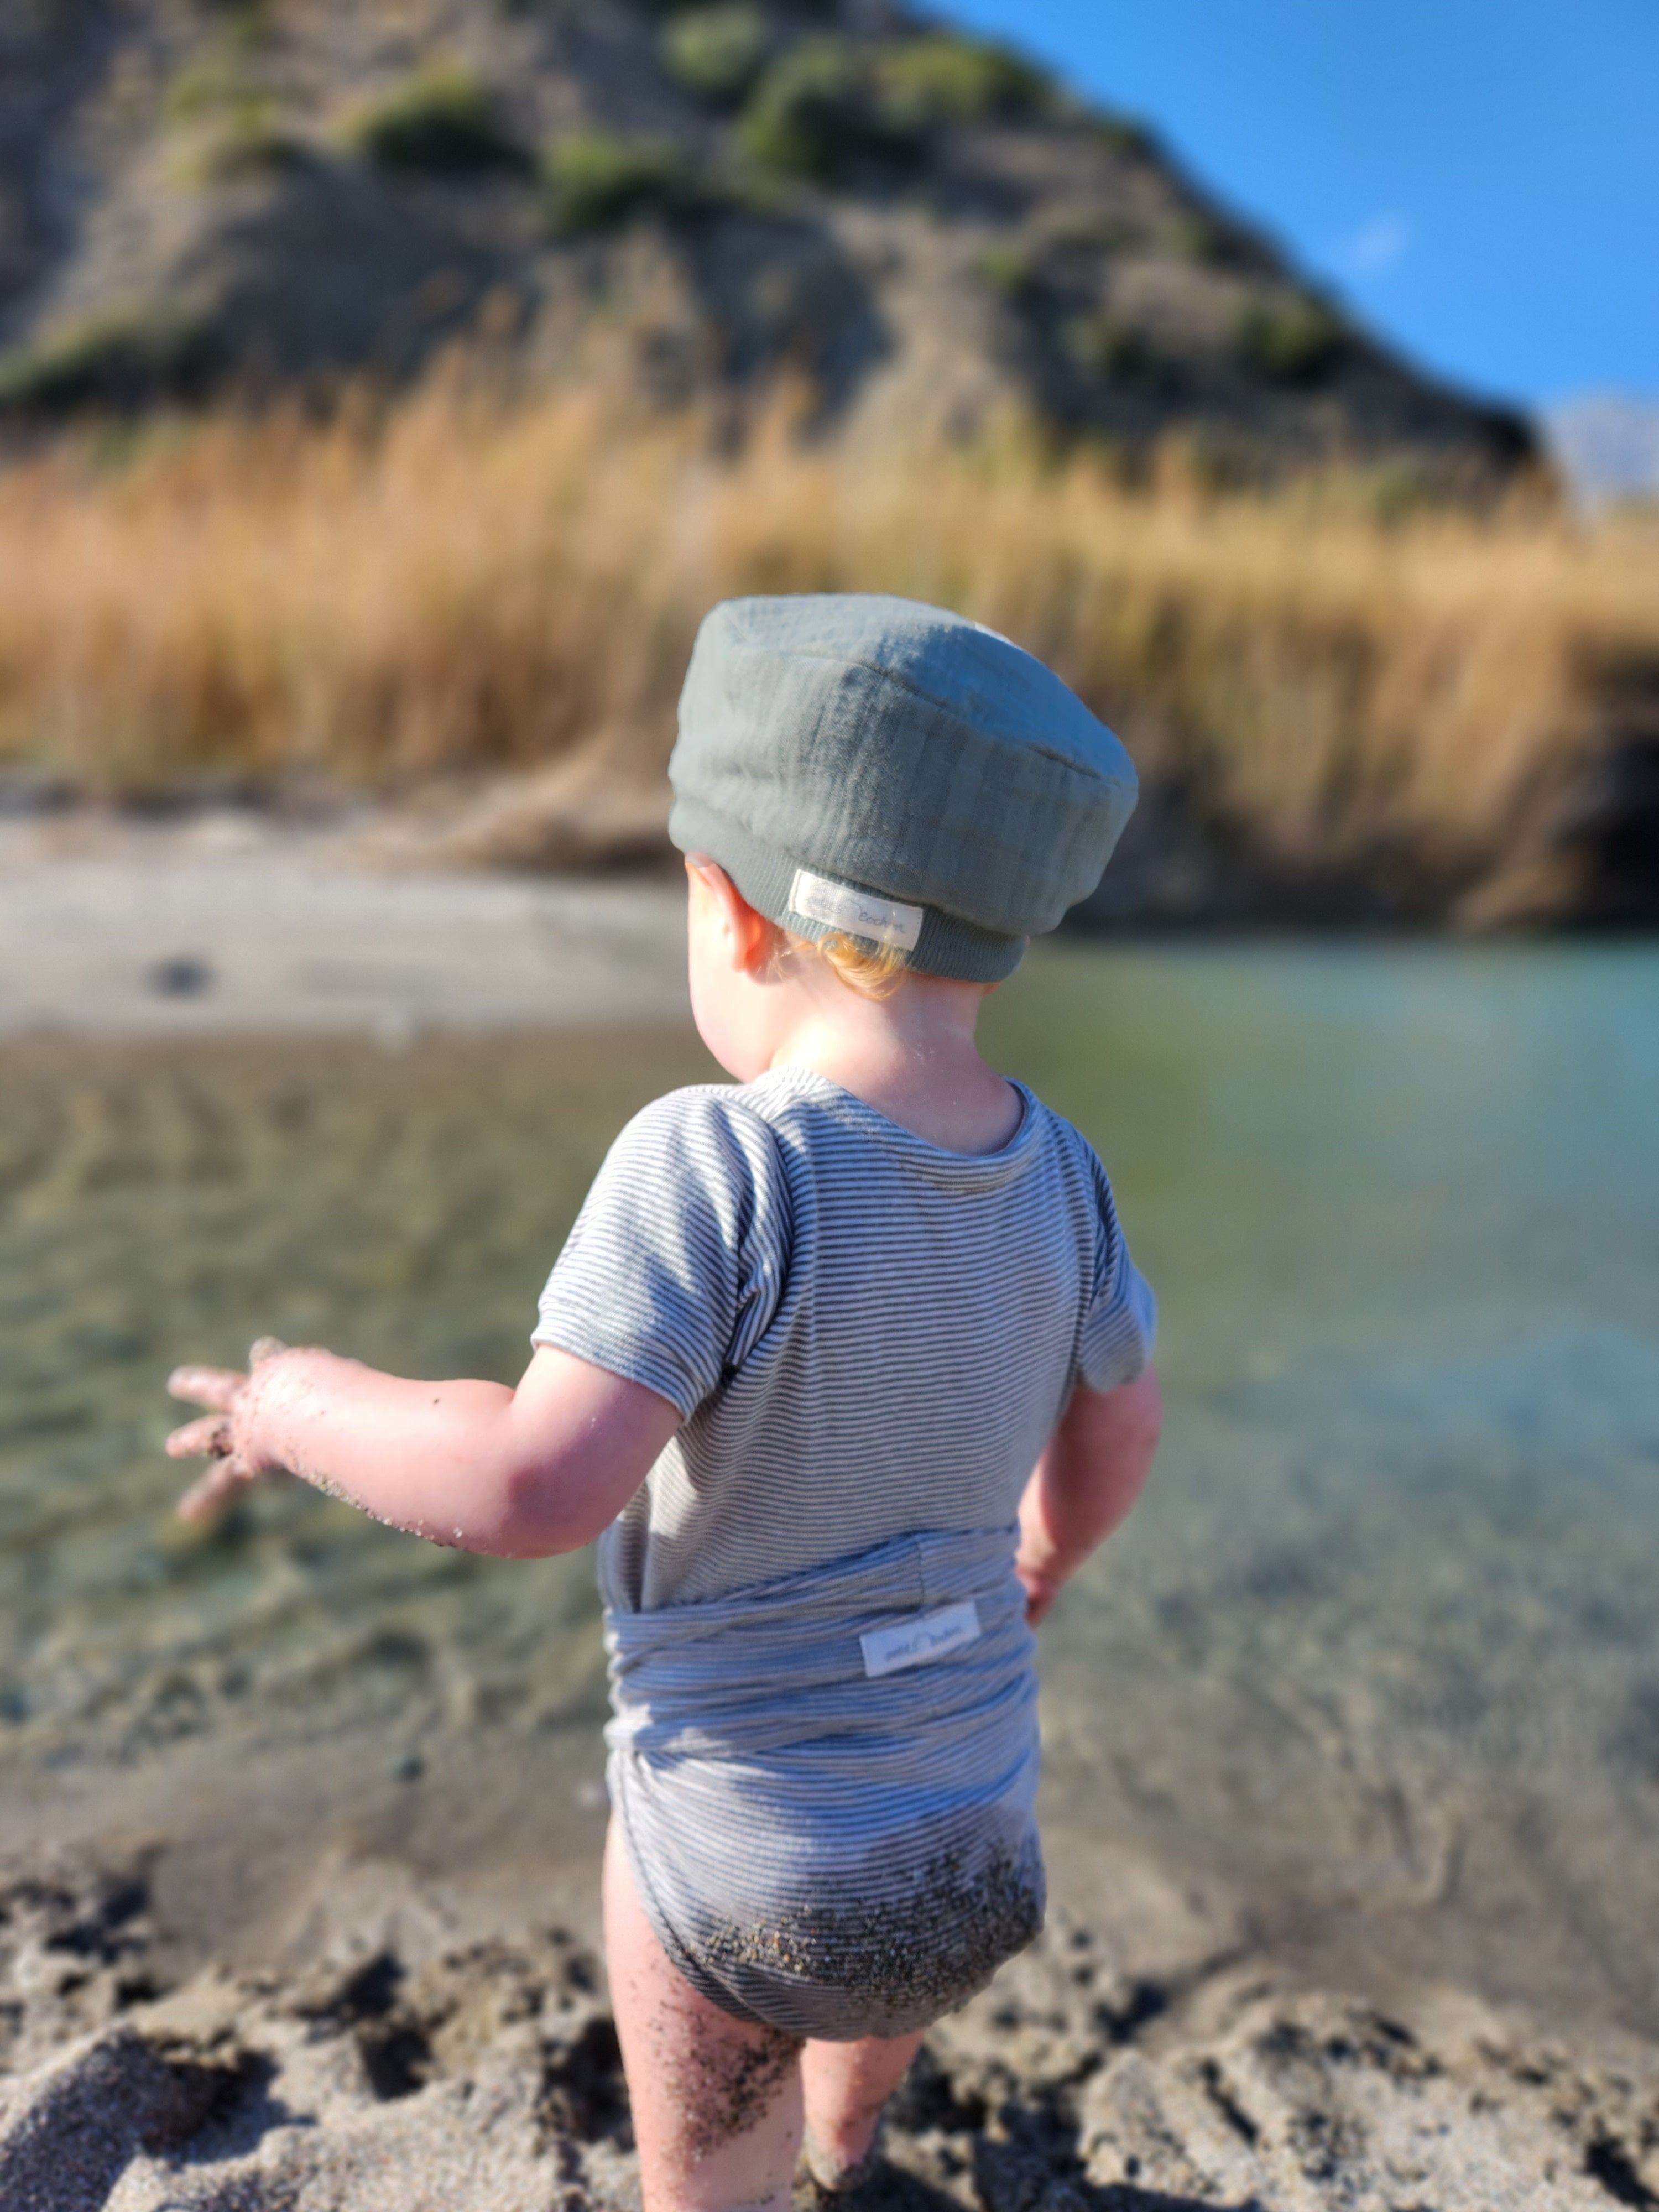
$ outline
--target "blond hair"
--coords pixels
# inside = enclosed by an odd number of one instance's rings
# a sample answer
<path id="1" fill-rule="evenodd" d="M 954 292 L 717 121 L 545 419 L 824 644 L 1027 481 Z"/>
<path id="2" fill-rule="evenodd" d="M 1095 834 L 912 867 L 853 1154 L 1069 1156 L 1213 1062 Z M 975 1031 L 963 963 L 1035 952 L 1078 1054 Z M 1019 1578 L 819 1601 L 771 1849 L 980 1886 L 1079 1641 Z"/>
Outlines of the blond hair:
<path id="1" fill-rule="evenodd" d="M 809 954 L 827 963 L 843 983 L 864 997 L 878 1000 L 892 995 L 908 972 L 908 962 L 903 951 L 894 945 L 878 945 L 841 932 L 832 932 L 822 939 L 808 939 L 780 927 L 779 935 L 790 950 Z"/>

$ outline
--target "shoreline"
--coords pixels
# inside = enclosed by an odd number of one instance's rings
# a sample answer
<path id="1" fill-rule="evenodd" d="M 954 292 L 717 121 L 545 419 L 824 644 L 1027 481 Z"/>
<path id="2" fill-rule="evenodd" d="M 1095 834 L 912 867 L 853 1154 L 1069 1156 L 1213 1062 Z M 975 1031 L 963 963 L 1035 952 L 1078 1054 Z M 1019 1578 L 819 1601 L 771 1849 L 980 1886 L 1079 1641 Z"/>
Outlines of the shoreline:
<path id="1" fill-rule="evenodd" d="M 479 1030 L 685 1018 L 684 889 L 670 872 L 532 877 L 398 866 L 374 841 L 376 817 L 350 814 L 303 823 L 249 809 L 222 807 L 149 822 L 82 811 L 0 822 L 0 1037 L 50 1033 L 119 1036 L 358 1031 L 396 1045 L 428 1028 Z"/>
<path id="2" fill-rule="evenodd" d="M 684 893 L 676 856 L 664 845 L 661 861 L 534 872 L 460 863 L 441 831 L 392 809 L 336 807 L 307 817 L 256 805 L 204 803 L 143 816 L 82 805 L 0 815 L 0 1040 L 57 1036 L 118 1039 L 360 1034 L 394 1048 L 428 1031 L 478 1033 L 687 1020 Z M 1338 908 L 1320 899 L 1255 902 L 1247 885 L 1196 897 L 1188 862 L 1132 842 L 1058 937 L 1061 944 L 1187 947 L 1205 943 L 1496 945 L 1499 938 Z M 1166 897 L 1160 872 L 1166 860 L 1187 890 Z"/>

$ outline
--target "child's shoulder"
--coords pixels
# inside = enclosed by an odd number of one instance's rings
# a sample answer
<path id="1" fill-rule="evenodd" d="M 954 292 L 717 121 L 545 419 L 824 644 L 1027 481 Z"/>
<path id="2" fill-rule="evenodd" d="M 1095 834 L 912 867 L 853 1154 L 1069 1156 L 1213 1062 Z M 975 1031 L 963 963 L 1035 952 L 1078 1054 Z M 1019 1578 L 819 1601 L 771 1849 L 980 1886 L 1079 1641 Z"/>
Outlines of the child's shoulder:
<path id="1" fill-rule="evenodd" d="M 724 1082 L 685 1085 L 652 1100 L 632 1116 L 613 1142 L 606 1165 L 612 1170 L 718 1185 L 768 1186 L 779 1178 L 781 1165 L 778 1142 L 766 1116 L 747 1094 L 750 1087 Z"/>
<path id="2" fill-rule="evenodd" d="M 821 1079 L 793 1067 L 769 1071 L 749 1082 L 712 1082 L 684 1086 L 662 1095 L 640 1109 L 625 1127 L 620 1138 L 662 1142 L 702 1134 L 751 1143 L 759 1137 L 774 1143 L 783 1127 L 793 1124 L 835 1092 L 835 1087 Z"/>
<path id="3" fill-rule="evenodd" d="M 766 1117 L 750 1094 L 754 1086 L 730 1083 L 709 1082 L 683 1086 L 659 1096 L 638 1109 L 618 1133 L 617 1145 L 668 1143 L 702 1136 L 741 1136 L 765 1128 Z"/>
<path id="4" fill-rule="evenodd" d="M 1065 1157 L 1067 1160 L 1096 1173 L 1105 1173 L 1099 1156 L 1092 1143 L 1073 1122 L 1037 1094 L 1029 1085 L 1017 1079 L 1009 1079 L 1024 1103 L 1024 1115 L 1018 1136 L 1030 1138 Z"/>
<path id="5" fill-rule="evenodd" d="M 1109 1176 L 1102 1157 L 1091 1140 L 1073 1122 L 1022 1085 L 1028 1103 L 1028 1121 L 1039 1124 L 1048 1157 L 1056 1162 L 1062 1177 L 1075 1192 L 1079 1203 L 1091 1206 L 1112 1233 L 1115 1234 L 1115 1206 Z"/>

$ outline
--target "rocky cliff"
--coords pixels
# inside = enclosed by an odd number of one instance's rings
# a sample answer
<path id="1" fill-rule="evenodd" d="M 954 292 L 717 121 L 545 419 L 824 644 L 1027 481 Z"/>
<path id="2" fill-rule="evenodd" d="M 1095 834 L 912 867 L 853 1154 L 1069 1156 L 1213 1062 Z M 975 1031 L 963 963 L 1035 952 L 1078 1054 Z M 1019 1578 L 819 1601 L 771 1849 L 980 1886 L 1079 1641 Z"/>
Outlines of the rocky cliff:
<path id="1" fill-rule="evenodd" d="M 0 410 L 16 426 L 83 410 L 414 376 L 458 340 L 483 346 L 533 379 L 580 368 L 599 346 L 663 402 L 742 397 L 788 375 L 818 425 L 862 436 L 969 435 L 1012 410 L 1137 456 L 1180 429 L 1200 463 L 1224 477 L 1259 477 L 1334 457 L 1457 488 L 1501 484 L 1536 458 L 1529 426 L 1417 374 L 1299 276 L 1270 243 L 1200 191 L 1139 123 L 1088 106 L 1018 55 L 872 0 L 33 0 L 0 9 Z"/>

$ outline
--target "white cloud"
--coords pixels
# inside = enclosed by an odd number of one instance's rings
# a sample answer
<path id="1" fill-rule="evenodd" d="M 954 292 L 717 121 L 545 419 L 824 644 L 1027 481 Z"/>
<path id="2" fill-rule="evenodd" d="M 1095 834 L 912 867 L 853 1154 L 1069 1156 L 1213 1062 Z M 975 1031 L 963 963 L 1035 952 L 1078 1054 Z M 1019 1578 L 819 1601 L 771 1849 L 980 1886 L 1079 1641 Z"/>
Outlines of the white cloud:
<path id="1" fill-rule="evenodd" d="M 1403 216 L 1393 210 L 1384 210 L 1372 216 L 1339 246 L 1334 259 L 1341 272 L 1353 280 L 1377 276 L 1395 266 L 1404 256 L 1411 242 L 1410 227 Z"/>
<path id="2" fill-rule="evenodd" d="M 1659 401 L 1606 392 L 1588 394 L 1556 404 L 1547 412 L 1547 425 L 1552 447 L 1581 499 L 1591 505 L 1625 496 L 1659 496 Z"/>

